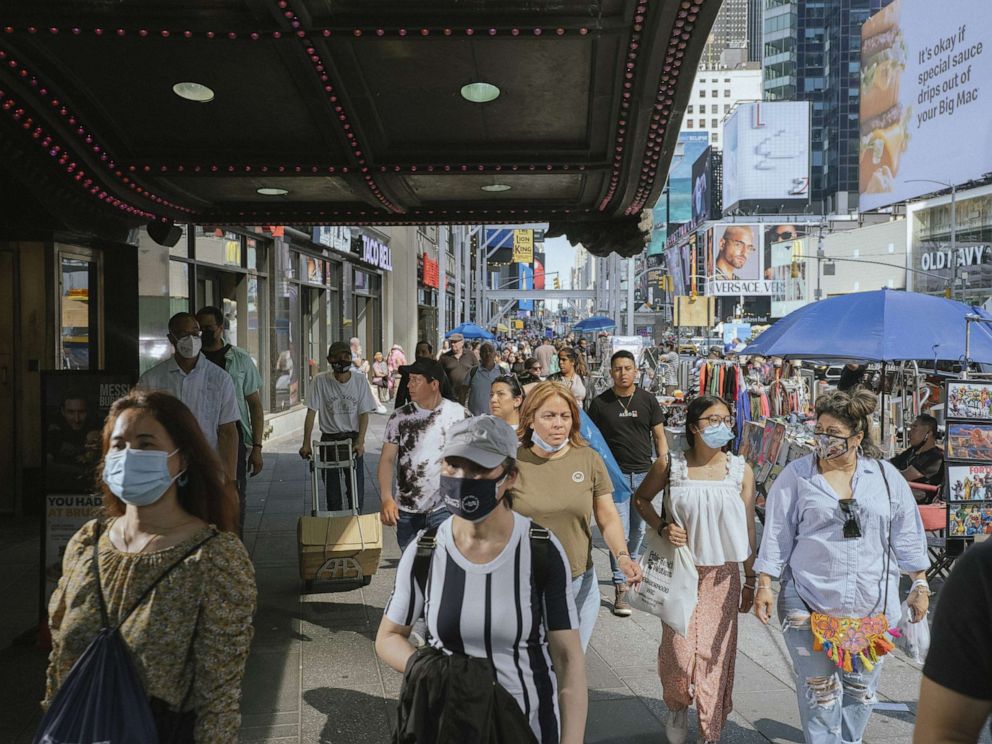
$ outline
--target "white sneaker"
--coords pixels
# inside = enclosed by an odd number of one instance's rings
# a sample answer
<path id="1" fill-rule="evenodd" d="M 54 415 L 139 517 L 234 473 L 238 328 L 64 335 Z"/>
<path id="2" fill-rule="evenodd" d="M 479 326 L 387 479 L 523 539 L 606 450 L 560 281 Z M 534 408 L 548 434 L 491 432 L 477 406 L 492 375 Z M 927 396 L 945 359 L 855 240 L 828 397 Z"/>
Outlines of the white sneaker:
<path id="1" fill-rule="evenodd" d="M 385 415 L 388 412 L 386 407 L 380 404 L 377 408 L 377 414 Z"/>
<path id="2" fill-rule="evenodd" d="M 688 737 L 688 708 L 676 711 L 669 711 L 665 724 L 665 732 L 669 744 L 685 744 Z"/>

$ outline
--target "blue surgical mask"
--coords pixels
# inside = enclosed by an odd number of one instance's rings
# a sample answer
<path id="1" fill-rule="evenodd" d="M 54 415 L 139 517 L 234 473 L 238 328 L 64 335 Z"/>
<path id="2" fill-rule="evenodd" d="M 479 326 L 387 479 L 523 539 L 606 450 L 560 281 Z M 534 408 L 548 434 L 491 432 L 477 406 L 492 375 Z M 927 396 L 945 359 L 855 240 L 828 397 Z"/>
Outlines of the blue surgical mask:
<path id="1" fill-rule="evenodd" d="M 158 450 L 137 450 L 129 448 L 106 453 L 102 479 L 112 493 L 127 504 L 135 506 L 147 506 L 157 501 L 169 488 L 174 480 L 183 474 L 183 470 L 175 476 L 170 475 L 167 460 L 179 450 L 169 453 Z"/>
<path id="2" fill-rule="evenodd" d="M 567 437 L 560 445 L 552 445 L 548 443 L 539 436 L 536 431 L 532 429 L 531 437 L 533 443 L 543 450 L 551 453 L 555 453 L 563 449 L 569 442 Z"/>
<path id="3" fill-rule="evenodd" d="M 720 423 L 715 425 L 711 425 L 705 428 L 701 434 L 703 442 L 708 446 L 714 449 L 720 449 L 735 437 L 733 431 L 724 423 Z"/>

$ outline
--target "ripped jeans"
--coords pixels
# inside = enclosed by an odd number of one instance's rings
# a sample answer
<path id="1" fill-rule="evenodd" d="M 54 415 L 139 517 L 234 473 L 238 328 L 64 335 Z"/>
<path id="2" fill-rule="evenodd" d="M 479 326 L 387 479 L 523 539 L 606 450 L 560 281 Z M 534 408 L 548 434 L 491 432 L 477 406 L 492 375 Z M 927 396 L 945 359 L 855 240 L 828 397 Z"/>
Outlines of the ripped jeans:
<path id="1" fill-rule="evenodd" d="M 778 601 L 778 616 L 783 626 L 785 641 L 792 659 L 798 703 L 806 744 L 860 744 L 876 699 L 876 692 L 884 658 L 879 661 L 871 672 L 857 673 L 841 672 L 823 651 L 813 651 L 814 639 L 810 628 L 809 611 L 798 595 L 792 581 L 786 581 L 782 585 Z"/>

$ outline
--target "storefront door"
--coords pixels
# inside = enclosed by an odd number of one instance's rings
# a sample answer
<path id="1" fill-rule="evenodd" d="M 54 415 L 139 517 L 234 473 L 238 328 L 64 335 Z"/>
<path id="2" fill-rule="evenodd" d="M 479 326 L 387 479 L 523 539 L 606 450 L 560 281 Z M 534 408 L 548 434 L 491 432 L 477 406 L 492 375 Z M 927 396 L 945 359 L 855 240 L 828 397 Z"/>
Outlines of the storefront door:
<path id="1" fill-rule="evenodd" d="M 237 346 L 246 346 L 245 329 L 239 327 L 239 309 L 246 306 L 247 292 L 246 275 L 227 271 L 218 271 L 197 267 L 197 288 L 196 297 L 197 305 L 193 313 L 206 306 L 218 307 L 223 313 L 225 321 L 225 337 L 228 343 Z"/>
<path id="2" fill-rule="evenodd" d="M 15 510 L 14 496 L 15 470 L 15 440 L 14 343 L 15 334 L 14 321 L 14 288 L 16 279 L 14 269 L 14 254 L 10 251 L 0 249 L 0 423 L 0 482 L 8 486 L 0 489 L 0 513 L 9 513 Z"/>

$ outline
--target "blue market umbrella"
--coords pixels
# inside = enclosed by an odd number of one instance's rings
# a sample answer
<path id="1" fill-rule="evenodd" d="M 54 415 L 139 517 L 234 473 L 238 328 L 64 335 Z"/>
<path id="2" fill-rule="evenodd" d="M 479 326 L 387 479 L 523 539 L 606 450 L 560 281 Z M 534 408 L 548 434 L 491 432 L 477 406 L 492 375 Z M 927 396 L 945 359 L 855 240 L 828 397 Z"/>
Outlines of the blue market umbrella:
<path id="1" fill-rule="evenodd" d="M 464 322 L 446 333 L 446 337 L 450 337 L 453 333 L 460 333 L 467 339 L 481 339 L 492 340 L 496 338 L 492 333 L 478 325 L 470 322 Z"/>
<path id="2" fill-rule="evenodd" d="M 956 361 L 964 358 L 966 315 L 974 314 L 992 318 L 986 311 L 963 303 L 920 293 L 883 289 L 875 291 L 847 294 L 812 303 L 798 309 L 776 322 L 740 353 L 809 359 L 854 360 L 885 362 L 916 360 Z M 972 323 L 970 357 L 975 362 L 992 363 L 992 327 L 982 323 Z"/>
<path id="3" fill-rule="evenodd" d="M 612 329 L 616 327 L 616 322 L 609 318 L 604 316 L 592 316 L 576 323 L 571 329 L 575 331 L 596 331 Z"/>

